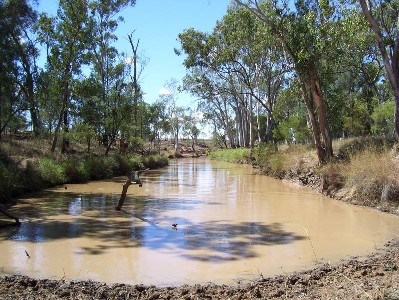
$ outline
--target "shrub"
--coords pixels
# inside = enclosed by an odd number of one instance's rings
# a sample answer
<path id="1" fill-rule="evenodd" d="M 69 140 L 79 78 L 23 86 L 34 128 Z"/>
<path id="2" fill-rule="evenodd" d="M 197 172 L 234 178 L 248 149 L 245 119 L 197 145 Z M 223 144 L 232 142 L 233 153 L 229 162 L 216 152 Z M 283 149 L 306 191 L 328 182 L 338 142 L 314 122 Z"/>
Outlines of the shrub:
<path id="1" fill-rule="evenodd" d="M 129 140 L 129 151 L 135 153 L 140 153 L 142 152 L 144 148 L 144 144 L 143 140 L 139 137 L 131 137 Z"/>
<path id="2" fill-rule="evenodd" d="M 175 158 L 181 158 L 183 157 L 181 153 L 179 151 L 169 150 L 168 153 L 168 158 L 172 159 Z"/>
<path id="3" fill-rule="evenodd" d="M 8 196 L 9 197 L 13 196 L 22 192 L 24 188 L 22 182 L 22 175 L 20 171 L 16 168 L 6 164 L 0 161 L 0 195 L 3 194 Z M 6 199 L 0 199 L 0 203 L 3 200 L 8 200 Z"/>
<path id="4" fill-rule="evenodd" d="M 88 181 L 90 178 L 88 171 L 85 167 L 84 161 L 76 159 L 71 159 L 64 163 L 63 166 L 65 174 L 68 179 L 68 182 L 75 183 L 79 183 Z"/>
<path id="5" fill-rule="evenodd" d="M 331 195 L 338 191 L 339 190 L 344 187 L 345 183 L 345 177 L 343 174 L 343 165 L 339 163 L 332 162 L 330 163 L 325 165 L 320 168 L 320 175 L 322 179 L 322 189 L 327 195 Z"/>
<path id="6" fill-rule="evenodd" d="M 45 158 L 38 160 L 38 168 L 39 174 L 42 179 L 46 184 L 47 185 L 52 186 L 64 183 L 68 180 L 67 179 L 64 170 L 60 164 L 49 158 Z"/>
<path id="7" fill-rule="evenodd" d="M 148 155 L 150 156 L 143 157 L 143 163 L 146 168 L 154 169 L 157 168 L 167 166 L 169 163 L 168 159 L 166 156 L 158 155 Z"/>
<path id="8" fill-rule="evenodd" d="M 254 152 L 254 157 L 257 164 L 261 166 L 267 166 L 272 155 L 278 152 L 277 147 L 275 144 L 264 143 L 260 143 L 257 147 Z"/>
<path id="9" fill-rule="evenodd" d="M 88 157 L 84 162 L 84 167 L 88 174 L 90 179 L 98 180 L 103 179 L 110 178 L 117 174 L 116 169 L 117 171 L 118 164 L 115 158 L 113 157 L 98 157 L 94 156 L 92 157 Z"/>
<path id="10" fill-rule="evenodd" d="M 32 160 L 28 162 L 25 172 L 24 180 L 27 191 L 37 191 L 46 188 L 46 187 L 58 185 L 67 182 L 67 177 L 62 166 L 53 160 L 49 158 L 43 158 L 38 160 Z"/>

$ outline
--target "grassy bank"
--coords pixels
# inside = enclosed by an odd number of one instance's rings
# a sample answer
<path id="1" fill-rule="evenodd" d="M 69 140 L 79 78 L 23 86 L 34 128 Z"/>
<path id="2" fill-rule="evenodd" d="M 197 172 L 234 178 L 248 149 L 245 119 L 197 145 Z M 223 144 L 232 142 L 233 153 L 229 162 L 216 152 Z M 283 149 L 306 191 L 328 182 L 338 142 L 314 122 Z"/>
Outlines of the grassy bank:
<path id="1" fill-rule="evenodd" d="M 218 160 L 235 163 L 248 163 L 252 160 L 250 159 L 251 155 L 251 151 L 250 149 L 242 148 L 238 148 L 234 149 L 228 149 L 212 151 L 209 155 L 211 159 Z"/>
<path id="2" fill-rule="evenodd" d="M 332 161 L 322 166 L 318 164 L 316 150 L 306 145 L 280 145 L 280 146 L 261 144 L 252 151 L 252 157 L 249 149 L 240 149 L 222 150 L 212 153 L 211 158 L 239 163 L 244 162 L 250 162 L 265 174 L 282 179 L 292 180 L 317 189 L 323 193 L 332 197 L 356 204 L 374 207 L 386 211 L 398 213 L 399 205 L 399 147 L 394 141 L 381 138 L 371 137 L 367 138 L 358 138 L 334 142 L 335 157 Z"/>
<path id="3" fill-rule="evenodd" d="M 78 183 L 109 178 L 126 175 L 132 171 L 147 168 L 154 169 L 168 165 L 168 160 L 167 156 L 155 155 L 142 156 L 133 154 L 122 155 L 114 153 L 110 155 L 104 156 L 94 152 L 89 154 L 82 152 L 78 152 L 73 155 L 64 156 L 56 153 L 52 154 L 42 150 L 43 145 L 35 141 L 24 147 L 14 141 L 14 144 L 8 143 L 4 143 L 0 144 L 0 203 L 4 203 L 17 196 L 31 192 L 39 191 L 49 187 L 67 183 Z"/>

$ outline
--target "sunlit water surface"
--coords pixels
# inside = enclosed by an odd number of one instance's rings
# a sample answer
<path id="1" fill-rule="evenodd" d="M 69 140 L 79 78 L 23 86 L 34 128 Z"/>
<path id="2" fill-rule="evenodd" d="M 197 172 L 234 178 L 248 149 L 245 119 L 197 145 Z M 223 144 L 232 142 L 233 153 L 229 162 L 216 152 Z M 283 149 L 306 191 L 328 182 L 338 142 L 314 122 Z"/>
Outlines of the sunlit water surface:
<path id="1" fill-rule="evenodd" d="M 172 162 L 166 169 L 150 171 L 142 176 L 143 186 L 131 185 L 121 213 L 114 209 L 119 199 L 124 178 L 81 184 L 72 184 L 49 190 L 32 198 L 26 198 L 10 211 L 22 219 L 21 227 L 9 227 L 0 231 L 0 274 L 22 274 L 36 277 L 73 280 L 84 279 L 114 283 L 173 285 L 213 282 L 221 284 L 231 284 L 253 280 L 261 275 L 266 276 L 307 269 L 317 264 L 329 262 L 334 263 L 352 256 L 363 256 L 379 249 L 399 231 L 399 221 L 397 217 L 365 208 L 348 205 L 324 197 L 312 190 L 259 175 L 251 167 L 210 161 L 206 159 L 184 159 Z"/>

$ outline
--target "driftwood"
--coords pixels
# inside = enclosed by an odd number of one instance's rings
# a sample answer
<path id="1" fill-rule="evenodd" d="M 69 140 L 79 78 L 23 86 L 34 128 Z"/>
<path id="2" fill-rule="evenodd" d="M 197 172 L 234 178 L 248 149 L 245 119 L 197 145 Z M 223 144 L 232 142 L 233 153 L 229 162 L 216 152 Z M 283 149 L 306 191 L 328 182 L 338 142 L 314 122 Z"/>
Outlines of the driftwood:
<path id="1" fill-rule="evenodd" d="M 138 184 L 140 188 L 141 186 L 142 188 L 142 183 L 139 176 L 141 176 L 139 175 L 150 169 L 144 169 L 146 170 L 141 170 L 133 172 L 131 172 L 123 185 L 121 196 L 117 206 L 116 205 L 116 210 L 120 211 L 124 203 L 128 189 L 131 184 Z"/>
<path id="2" fill-rule="evenodd" d="M 20 219 L 16 217 L 7 212 L 0 206 L 0 213 L 1 213 L 11 219 L 15 220 L 15 223 L 9 225 L 11 225 L 19 226 L 21 224 L 19 220 Z"/>

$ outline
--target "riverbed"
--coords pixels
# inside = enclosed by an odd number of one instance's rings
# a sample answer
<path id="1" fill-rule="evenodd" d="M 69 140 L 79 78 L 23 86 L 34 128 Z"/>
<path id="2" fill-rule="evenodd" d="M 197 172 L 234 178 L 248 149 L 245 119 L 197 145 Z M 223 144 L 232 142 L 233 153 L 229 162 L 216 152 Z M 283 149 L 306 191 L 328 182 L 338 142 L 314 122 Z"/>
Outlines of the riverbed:
<path id="1" fill-rule="evenodd" d="M 200 283 L 233 284 L 250 282 L 261 276 L 273 276 L 307 269 L 327 263 L 333 263 L 356 256 L 364 256 L 379 249 L 389 240 L 395 237 L 399 229 L 399 219 L 395 216 L 370 209 L 341 203 L 325 197 L 310 189 L 273 179 L 259 174 L 252 167 L 212 161 L 205 158 L 174 160 L 169 167 L 159 170 L 151 170 L 142 175 L 143 186 L 131 185 L 125 203 L 121 212 L 115 210 L 125 178 L 121 177 L 110 180 L 62 186 L 23 199 L 11 211 L 22 219 L 21 227 L 3 229 L 0 233 L 2 256 L 0 270 L 1 274 L 18 274 L 41 278 L 76 280 L 94 280 L 108 283 L 147 284 L 162 286 L 175 286 Z"/>

